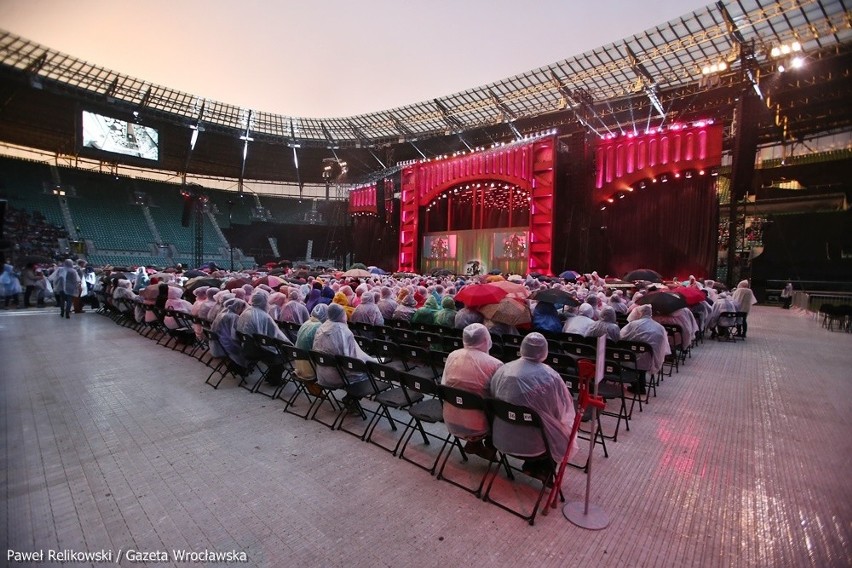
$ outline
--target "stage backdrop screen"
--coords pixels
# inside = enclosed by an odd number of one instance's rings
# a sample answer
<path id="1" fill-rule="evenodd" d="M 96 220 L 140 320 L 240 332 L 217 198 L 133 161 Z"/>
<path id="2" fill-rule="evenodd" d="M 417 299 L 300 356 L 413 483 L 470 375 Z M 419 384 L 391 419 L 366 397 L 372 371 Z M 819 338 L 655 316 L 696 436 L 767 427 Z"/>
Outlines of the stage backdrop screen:
<path id="1" fill-rule="evenodd" d="M 153 161 L 159 161 L 159 132 L 153 128 L 84 110 L 82 114 L 83 121 L 82 136 L 82 145 L 84 149 L 89 149 Z"/>

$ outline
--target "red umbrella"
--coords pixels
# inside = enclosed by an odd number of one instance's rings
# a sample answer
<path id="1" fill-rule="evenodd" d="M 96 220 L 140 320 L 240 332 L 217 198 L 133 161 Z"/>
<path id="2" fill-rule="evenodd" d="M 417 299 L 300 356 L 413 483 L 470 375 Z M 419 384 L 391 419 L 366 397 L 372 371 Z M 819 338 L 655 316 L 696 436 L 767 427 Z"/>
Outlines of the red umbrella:
<path id="1" fill-rule="evenodd" d="M 689 286 L 685 287 L 681 286 L 673 291 L 684 298 L 688 306 L 692 306 L 706 300 L 706 294 L 701 290 L 697 288 Z"/>
<path id="2" fill-rule="evenodd" d="M 455 300 L 461 302 L 467 307 L 476 307 L 490 304 L 494 304 L 498 302 L 507 295 L 506 291 L 490 284 L 474 284 L 463 287 L 454 297 Z"/>

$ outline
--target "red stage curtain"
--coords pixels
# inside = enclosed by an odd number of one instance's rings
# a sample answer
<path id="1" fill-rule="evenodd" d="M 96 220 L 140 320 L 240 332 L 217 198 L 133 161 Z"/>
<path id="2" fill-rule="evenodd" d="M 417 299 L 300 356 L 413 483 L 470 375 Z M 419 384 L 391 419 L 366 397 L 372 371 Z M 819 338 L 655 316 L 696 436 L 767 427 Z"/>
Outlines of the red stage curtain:
<path id="1" fill-rule="evenodd" d="M 636 268 L 648 268 L 658 271 L 666 280 L 678 276 L 682 281 L 690 275 L 713 278 L 717 254 L 718 204 L 714 185 L 715 177 L 694 175 L 691 179 L 671 179 L 667 182 L 648 183 L 646 189 L 638 189 L 613 202 L 602 212 L 600 251 L 604 272 L 619 277 Z"/>

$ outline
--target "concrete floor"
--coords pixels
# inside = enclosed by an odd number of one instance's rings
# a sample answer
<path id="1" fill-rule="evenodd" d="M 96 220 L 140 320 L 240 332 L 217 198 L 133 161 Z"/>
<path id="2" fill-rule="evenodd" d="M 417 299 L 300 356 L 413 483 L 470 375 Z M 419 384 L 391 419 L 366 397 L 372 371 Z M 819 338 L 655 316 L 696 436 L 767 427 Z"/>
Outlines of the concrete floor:
<path id="1" fill-rule="evenodd" d="M 217 391 L 203 383 L 209 370 L 193 358 L 165 349 L 93 312 L 60 320 L 55 308 L 0 311 L 0 407 L 2 411 L 3 511 L 0 530 L 7 548 L 5 566 L 14 564 L 12 553 L 43 552 L 43 558 L 27 565 L 51 565 L 50 551 L 74 550 L 71 565 L 98 565 L 78 554 L 101 551 L 129 565 L 128 551 L 165 551 L 165 565 L 181 565 L 173 551 L 244 552 L 249 566 L 510 566 L 520 562 L 527 566 L 852 566 L 852 365 L 852 334 L 827 331 L 805 313 L 756 305 L 749 320 L 749 339 L 736 343 L 703 342 L 680 372 L 662 382 L 657 395 L 609 447 L 609 459 L 596 449 L 590 499 L 610 517 L 608 529 L 585 531 L 566 520 L 559 510 L 537 519 L 533 527 L 371 444 L 283 412 L 283 402 L 247 392 L 228 378 Z M 535 485 L 519 478 L 514 483 L 498 478 L 496 494 L 528 503 Z M 583 499 L 586 475 L 569 468 L 563 487 L 568 502 Z M 466 466 L 454 457 L 448 466 L 455 477 L 480 475 L 485 462 L 474 457 Z M 429 461 L 438 449 L 413 440 L 409 456 Z M 382 425 L 377 437 L 398 436 Z"/>

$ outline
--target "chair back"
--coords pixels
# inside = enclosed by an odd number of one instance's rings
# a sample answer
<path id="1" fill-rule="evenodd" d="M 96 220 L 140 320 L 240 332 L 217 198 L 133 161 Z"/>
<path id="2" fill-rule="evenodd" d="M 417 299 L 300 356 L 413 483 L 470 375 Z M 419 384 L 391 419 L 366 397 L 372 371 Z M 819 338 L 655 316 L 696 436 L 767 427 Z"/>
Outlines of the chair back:
<path id="1" fill-rule="evenodd" d="M 406 372 L 399 372 L 398 376 L 401 384 L 407 389 L 427 395 L 430 395 L 436 397 L 439 395 L 438 386 L 440 386 L 431 379 L 426 378 Z"/>
<path id="2" fill-rule="evenodd" d="M 465 410 L 478 410 L 485 411 L 485 399 L 474 393 L 460 389 L 438 384 L 438 391 L 440 400 L 454 407 Z"/>
<path id="3" fill-rule="evenodd" d="M 524 406 L 512 404 L 502 400 L 489 398 L 485 399 L 486 411 L 491 418 L 500 420 L 513 425 L 541 428 L 542 424 L 538 413 L 532 409 Z"/>

